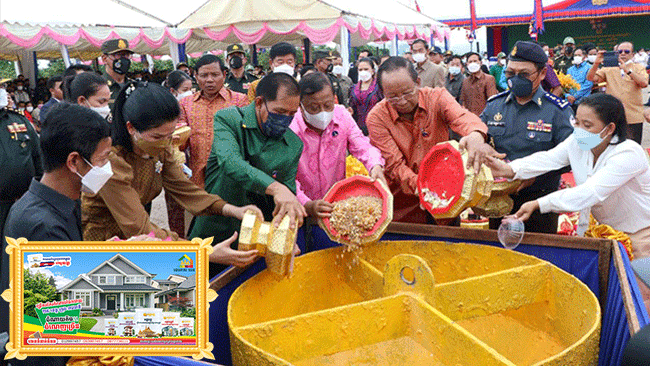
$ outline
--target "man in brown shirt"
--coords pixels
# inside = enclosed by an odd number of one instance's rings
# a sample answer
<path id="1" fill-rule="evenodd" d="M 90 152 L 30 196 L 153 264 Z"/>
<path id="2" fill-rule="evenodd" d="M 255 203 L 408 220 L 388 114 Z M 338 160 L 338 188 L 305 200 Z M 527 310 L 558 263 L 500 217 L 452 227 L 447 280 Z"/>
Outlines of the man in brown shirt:
<path id="1" fill-rule="evenodd" d="M 460 106 L 444 88 L 429 88 L 420 86 L 417 73 L 412 64 L 402 57 L 391 57 L 379 67 L 377 81 L 385 97 L 368 113 L 367 122 L 371 143 L 379 148 L 386 162 L 385 170 L 389 185 L 394 195 L 394 221 L 424 223 L 431 222 L 431 217 L 420 207 L 417 193 L 417 175 L 421 161 L 430 149 L 438 143 L 449 140 L 449 128 L 463 136 L 459 144 L 468 150 L 471 163 L 477 171 L 486 155 L 495 153 L 485 142 L 487 127 L 478 117 Z"/>
<path id="2" fill-rule="evenodd" d="M 444 88 L 445 84 L 446 69 L 442 66 L 437 65 L 430 61 L 428 57 L 428 51 L 429 47 L 425 40 L 417 39 L 411 44 L 412 56 L 416 64 L 415 68 L 420 80 L 420 86 L 425 87 L 439 87 Z"/>
<path id="3" fill-rule="evenodd" d="M 467 109 L 478 116 L 482 113 L 485 108 L 488 99 L 492 96 L 498 93 L 494 77 L 484 73 L 481 69 L 481 57 L 478 53 L 470 52 L 467 57 L 467 66 L 470 76 L 464 79 L 461 87 L 460 100 L 461 104 Z"/>
<path id="4" fill-rule="evenodd" d="M 642 90 L 648 86 L 648 75 L 643 65 L 638 64 L 633 62 L 634 48 L 632 42 L 624 42 L 618 45 L 617 49 L 619 65 L 614 67 L 608 67 L 598 68 L 603 63 L 605 50 L 599 51 L 596 60 L 587 75 L 587 80 L 594 82 L 595 85 L 604 81 L 607 82 L 606 93 L 615 96 L 623 103 L 630 133 L 633 140 L 641 144 L 642 138 L 644 117 L 643 112 Z"/>

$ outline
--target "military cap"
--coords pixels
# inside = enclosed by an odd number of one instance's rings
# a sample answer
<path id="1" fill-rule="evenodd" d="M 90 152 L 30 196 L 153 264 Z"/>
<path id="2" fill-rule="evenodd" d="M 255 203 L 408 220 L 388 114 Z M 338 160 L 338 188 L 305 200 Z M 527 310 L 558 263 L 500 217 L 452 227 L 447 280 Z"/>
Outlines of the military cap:
<path id="1" fill-rule="evenodd" d="M 575 40 L 571 37 L 566 37 L 563 42 L 563 45 L 572 44 L 576 45 L 575 44 Z"/>
<path id="2" fill-rule="evenodd" d="M 442 54 L 442 52 L 441 48 L 437 46 L 434 46 L 430 49 L 429 54 Z"/>
<path id="3" fill-rule="evenodd" d="M 523 61 L 536 63 L 541 64 L 545 64 L 548 60 L 548 58 L 543 50 L 541 46 L 534 42 L 526 41 L 517 41 L 510 54 L 508 58 L 511 61 Z"/>
<path id="4" fill-rule="evenodd" d="M 497 54 L 497 58 L 505 58 L 507 57 L 505 53 L 504 52 L 500 52 Z"/>
<path id="5" fill-rule="evenodd" d="M 245 55 L 245 51 L 242 45 L 240 44 L 232 44 L 227 47 L 227 56 L 228 56 L 234 53 L 244 53 Z"/>
<path id="6" fill-rule="evenodd" d="M 3 78 L 1 79 L 0 80 L 0 85 L 3 84 L 4 84 L 12 80 L 11 78 Z"/>
<path id="7" fill-rule="evenodd" d="M 446 50 L 444 54 L 447 56 L 452 56 L 453 54 L 454 53 L 450 50 Z"/>
<path id="8" fill-rule="evenodd" d="M 125 39 L 120 38 L 118 39 L 113 39 L 105 41 L 102 45 L 101 48 L 102 53 L 108 55 L 123 51 L 133 52 L 133 50 L 129 48 L 129 42 Z"/>
<path id="9" fill-rule="evenodd" d="M 314 52 L 313 61 L 316 61 L 322 59 L 331 59 L 335 58 L 335 57 L 331 51 L 324 51 L 320 50 Z"/>

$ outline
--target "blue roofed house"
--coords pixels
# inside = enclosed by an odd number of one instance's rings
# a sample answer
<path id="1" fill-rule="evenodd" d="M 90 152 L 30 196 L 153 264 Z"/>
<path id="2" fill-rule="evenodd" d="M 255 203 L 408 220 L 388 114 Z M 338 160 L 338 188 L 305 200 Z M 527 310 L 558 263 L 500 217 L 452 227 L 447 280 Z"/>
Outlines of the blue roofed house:
<path id="1" fill-rule="evenodd" d="M 81 275 L 58 290 L 65 299 L 83 299 L 82 310 L 90 310 L 97 308 L 109 312 L 139 308 L 154 307 L 154 294 L 161 290 L 151 285 L 155 275 L 147 272 L 123 256 L 119 253 L 103 262 L 87 273 Z"/>

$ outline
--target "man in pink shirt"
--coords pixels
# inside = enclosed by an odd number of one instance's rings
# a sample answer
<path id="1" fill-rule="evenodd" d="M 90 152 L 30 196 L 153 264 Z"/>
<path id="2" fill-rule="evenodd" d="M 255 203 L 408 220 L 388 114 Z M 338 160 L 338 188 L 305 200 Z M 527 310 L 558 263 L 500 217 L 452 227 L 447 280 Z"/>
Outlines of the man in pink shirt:
<path id="1" fill-rule="evenodd" d="M 304 76 L 300 82 L 301 105 L 290 126 L 291 130 L 302 140 L 304 147 L 299 161 L 296 179 L 298 201 L 303 204 L 308 214 L 315 217 L 327 217 L 333 208 L 331 204 L 322 200 L 333 184 L 345 178 L 346 170 L 346 157 L 348 152 L 361 161 L 370 173 L 371 177 L 386 182 L 383 172 L 384 161 L 379 150 L 370 144 L 370 140 L 365 136 L 344 106 L 335 104 L 334 92 L 331 83 L 325 74 L 317 72 Z"/>

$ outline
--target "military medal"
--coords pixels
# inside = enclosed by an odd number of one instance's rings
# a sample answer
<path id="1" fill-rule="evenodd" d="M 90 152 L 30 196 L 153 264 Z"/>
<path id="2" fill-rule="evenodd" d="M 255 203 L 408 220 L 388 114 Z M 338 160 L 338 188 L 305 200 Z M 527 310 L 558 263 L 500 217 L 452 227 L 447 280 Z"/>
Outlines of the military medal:
<path id="1" fill-rule="evenodd" d="M 503 117 L 501 113 L 498 113 L 494 115 L 493 119 L 498 122 L 502 120 Z"/>
<path id="2" fill-rule="evenodd" d="M 162 172 L 163 164 L 162 162 L 158 161 L 155 164 L 155 173 L 160 174 Z"/>

